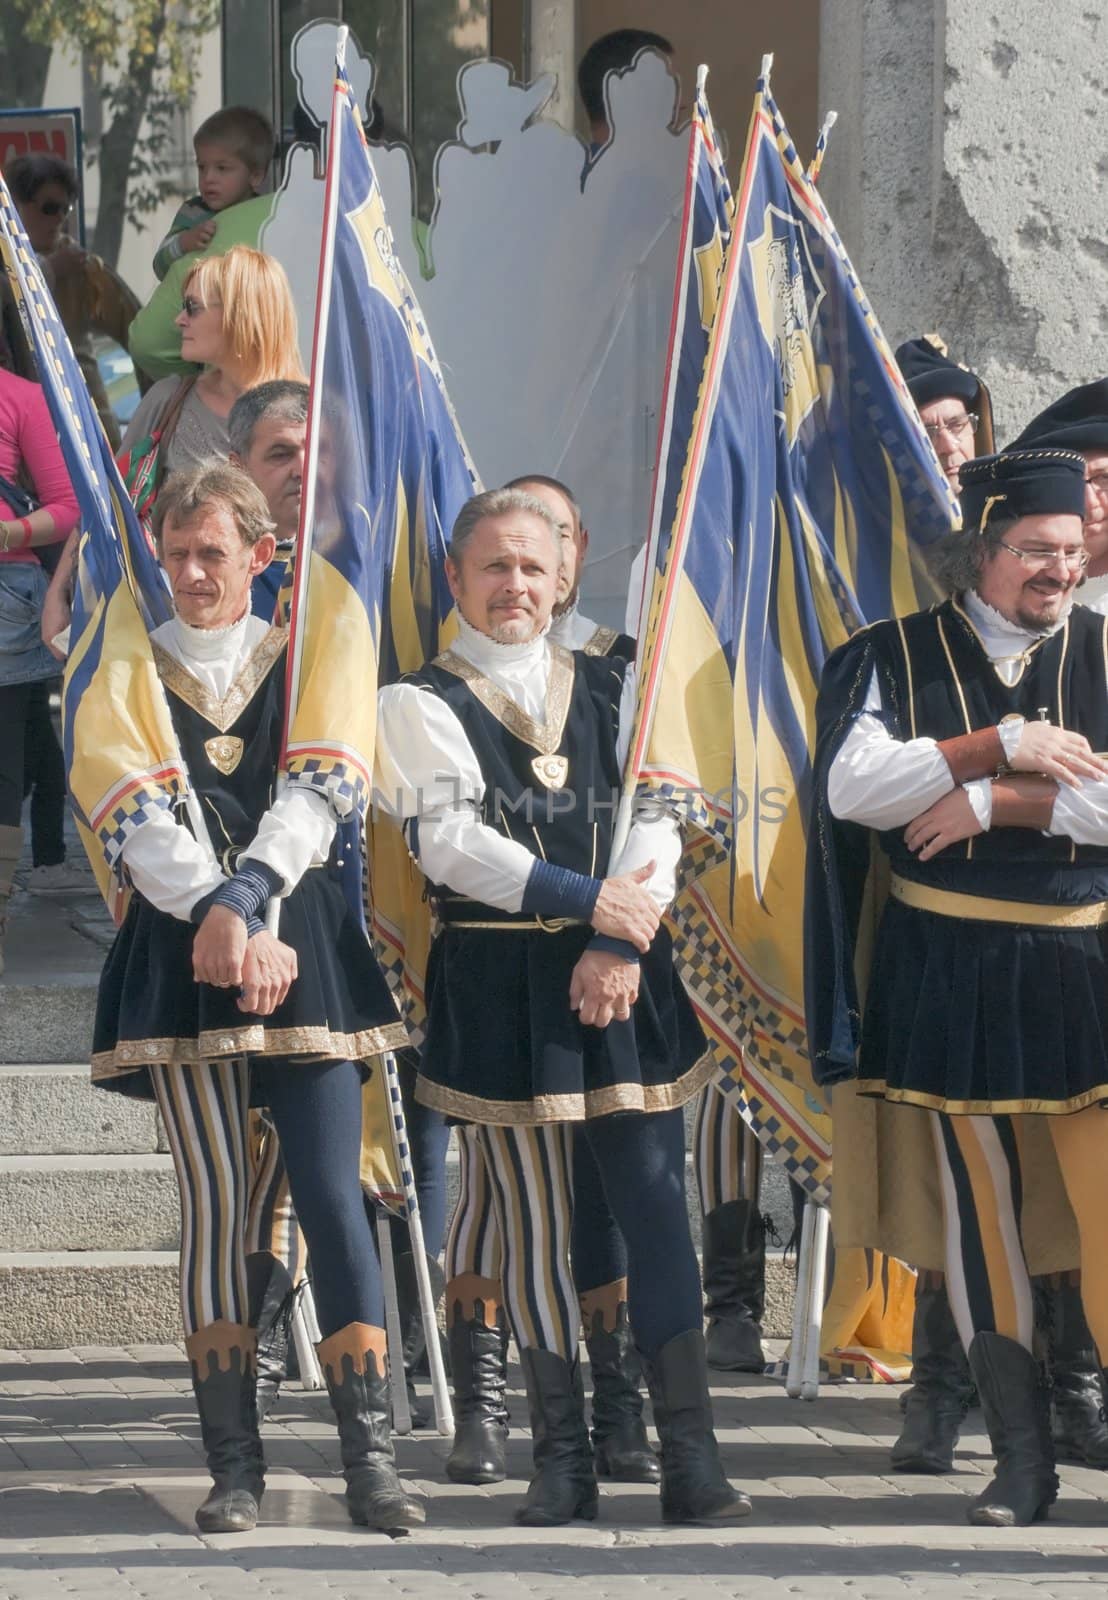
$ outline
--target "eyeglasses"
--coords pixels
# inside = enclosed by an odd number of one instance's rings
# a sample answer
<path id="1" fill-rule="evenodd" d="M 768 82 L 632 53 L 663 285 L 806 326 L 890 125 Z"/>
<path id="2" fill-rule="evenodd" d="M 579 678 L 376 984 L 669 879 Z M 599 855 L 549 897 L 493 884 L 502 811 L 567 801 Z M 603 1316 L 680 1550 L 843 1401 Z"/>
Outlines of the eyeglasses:
<path id="1" fill-rule="evenodd" d="M 956 439 L 961 437 L 967 430 L 976 431 L 980 417 L 975 413 L 966 413 L 962 416 L 924 424 L 924 429 L 932 443 L 936 443 L 944 432 Z"/>
<path id="2" fill-rule="evenodd" d="M 1069 571 L 1082 571 L 1089 565 L 1090 555 L 1084 550 L 1024 550 L 999 540 L 999 546 L 1015 556 L 1032 571 L 1043 571 L 1061 561 Z"/>
<path id="3" fill-rule="evenodd" d="M 190 321 L 203 311 L 209 309 L 218 309 L 221 304 L 217 302 L 209 304 L 190 296 L 186 296 L 182 301 L 182 312 Z"/>
<path id="4" fill-rule="evenodd" d="M 1108 494 L 1108 472 L 1099 472 L 1089 476 L 1085 479 L 1086 485 L 1099 495 Z"/>
<path id="5" fill-rule="evenodd" d="M 43 216 L 50 218 L 66 217 L 73 211 L 73 202 L 46 201 L 39 203 L 38 209 Z"/>

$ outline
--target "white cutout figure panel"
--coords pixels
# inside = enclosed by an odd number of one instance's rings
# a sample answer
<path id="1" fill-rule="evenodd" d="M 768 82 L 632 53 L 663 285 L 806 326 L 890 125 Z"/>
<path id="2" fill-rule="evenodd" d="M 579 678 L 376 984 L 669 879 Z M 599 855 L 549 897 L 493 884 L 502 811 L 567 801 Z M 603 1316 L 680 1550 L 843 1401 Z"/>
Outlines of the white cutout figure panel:
<path id="1" fill-rule="evenodd" d="M 648 50 L 606 83 L 611 139 L 589 164 L 582 141 L 541 115 L 556 85 L 551 75 L 522 87 L 501 62 L 471 61 L 458 73 L 459 139 L 440 149 L 436 164 L 436 207 L 424 249 L 434 275 L 424 279 L 412 227 L 413 167 L 406 147 L 372 148 L 399 258 L 421 304 L 467 444 L 487 487 L 533 470 L 560 477 L 575 491 L 592 537 L 582 591 L 583 610 L 614 627 L 622 624 L 632 558 L 646 534 L 687 153 L 687 131 L 671 131 L 679 89 L 661 57 Z M 293 150 L 261 244 L 283 262 L 293 284 L 306 366 L 310 357 L 324 188 L 308 146 Z M 317 21 L 300 30 L 293 43 L 294 70 L 305 107 L 324 126 L 329 116 L 336 24 Z M 346 60 L 365 113 L 374 71 L 351 35 Z"/>

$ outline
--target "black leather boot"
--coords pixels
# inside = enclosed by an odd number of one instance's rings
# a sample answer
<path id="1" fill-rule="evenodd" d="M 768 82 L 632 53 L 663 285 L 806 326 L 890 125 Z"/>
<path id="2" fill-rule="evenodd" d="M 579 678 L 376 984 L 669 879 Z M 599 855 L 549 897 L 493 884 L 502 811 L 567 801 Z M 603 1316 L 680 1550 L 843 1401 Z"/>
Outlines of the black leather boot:
<path id="1" fill-rule="evenodd" d="M 761 1342 L 765 1297 L 765 1225 L 755 1205 L 746 1199 L 724 1203 L 703 1217 L 703 1283 L 708 1324 L 706 1336 L 708 1364 L 716 1369 L 763 1373 L 766 1364 Z"/>
<path id="2" fill-rule="evenodd" d="M 660 1464 L 647 1439 L 643 1418 L 642 1367 L 633 1343 L 625 1294 L 625 1282 L 580 1296 L 592 1379 L 592 1442 L 596 1475 L 623 1482 L 659 1482 L 661 1474 Z M 617 1289 L 617 1295 L 607 1296 L 608 1308 L 594 1303 L 610 1287 Z M 604 1323 L 614 1320 L 614 1327 L 609 1329 Z"/>
<path id="3" fill-rule="evenodd" d="M 917 1284 L 912 1339 L 913 1383 L 903 1402 L 904 1424 L 891 1453 L 891 1467 L 896 1471 L 925 1474 L 942 1474 L 954 1471 L 953 1455 L 959 1431 L 973 1396 L 973 1381 L 951 1311 L 943 1274 L 921 1274 Z"/>
<path id="4" fill-rule="evenodd" d="M 1064 1275 L 1061 1280 L 1038 1278 L 1035 1282 L 1036 1322 L 1047 1338 L 1047 1364 L 1050 1383 L 1051 1430 L 1057 1459 L 1076 1461 L 1100 1469 L 1108 1468 L 1108 1428 L 1105 1421 L 1105 1395 L 1097 1352 L 1084 1314 L 1079 1285 Z"/>
<path id="5" fill-rule="evenodd" d="M 977 1387 L 997 1466 L 992 1481 L 966 1513 L 970 1524 L 985 1526 L 1025 1526 L 1044 1517 L 1057 1496 L 1058 1483 L 1050 1434 L 1047 1394 L 1037 1359 L 1019 1343 L 993 1332 L 978 1332 L 969 1350 L 969 1365 Z"/>
<path id="6" fill-rule="evenodd" d="M 713 1427 L 704 1336 L 697 1328 L 671 1339 L 651 1360 L 643 1358 L 661 1449 L 661 1503 L 664 1523 L 712 1526 L 729 1525 L 750 1516 L 752 1506 L 749 1497 L 729 1484 L 721 1464 Z"/>
<path id="7" fill-rule="evenodd" d="M 196 1525 L 205 1533 L 249 1531 L 255 1527 L 264 1486 L 264 1463 L 256 1413 L 253 1329 L 222 1320 L 201 1329 L 186 1341 L 204 1448 L 214 1486 L 195 1514 Z"/>
<path id="8" fill-rule="evenodd" d="M 397 1536 L 426 1522 L 424 1503 L 406 1493 L 396 1471 L 389 1424 L 389 1403 L 384 1330 L 354 1322 L 319 1343 L 318 1352 L 338 1426 L 348 1509 L 352 1522 Z"/>
<path id="9" fill-rule="evenodd" d="M 288 1378 L 292 1318 L 296 1291 L 286 1267 L 267 1251 L 249 1254 L 246 1260 L 250 1321 L 257 1334 L 257 1405 L 259 1424 L 271 1412 L 279 1396 L 281 1384 Z"/>
<path id="10" fill-rule="evenodd" d="M 454 1280 L 448 1286 L 448 1344 L 451 1366 L 455 1416 L 454 1442 L 444 1470 L 451 1481 L 478 1485 L 502 1481 L 506 1475 L 505 1445 L 508 1434 L 506 1387 L 508 1336 L 504 1309 L 499 1300 L 499 1285 L 491 1280 L 467 1278 Z"/>
<path id="11" fill-rule="evenodd" d="M 521 1525 L 545 1527 L 563 1525 L 575 1518 L 591 1521 L 597 1517 L 598 1497 L 589 1436 L 585 1420 L 581 1368 L 576 1357 L 571 1362 L 552 1352 L 527 1348 L 519 1353 L 528 1395 L 535 1471 L 522 1505 L 515 1511 L 515 1521 Z"/>

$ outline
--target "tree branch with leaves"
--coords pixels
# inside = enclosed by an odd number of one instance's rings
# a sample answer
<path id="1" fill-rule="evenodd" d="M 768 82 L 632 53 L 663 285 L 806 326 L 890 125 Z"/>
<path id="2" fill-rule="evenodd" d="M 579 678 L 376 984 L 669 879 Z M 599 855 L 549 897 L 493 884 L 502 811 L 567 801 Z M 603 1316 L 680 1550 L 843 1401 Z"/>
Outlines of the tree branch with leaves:
<path id="1" fill-rule="evenodd" d="M 126 221 L 137 221 L 158 207 L 176 189 L 177 157 L 173 133 L 177 118 L 192 102 L 200 40 L 220 22 L 221 0 L 7 0 L 8 8 L 20 12 L 27 40 L 39 45 L 74 49 L 82 53 L 86 70 L 99 90 L 103 111 L 103 132 L 94 158 L 100 167 L 100 196 L 91 248 L 110 264 L 117 264 Z"/>

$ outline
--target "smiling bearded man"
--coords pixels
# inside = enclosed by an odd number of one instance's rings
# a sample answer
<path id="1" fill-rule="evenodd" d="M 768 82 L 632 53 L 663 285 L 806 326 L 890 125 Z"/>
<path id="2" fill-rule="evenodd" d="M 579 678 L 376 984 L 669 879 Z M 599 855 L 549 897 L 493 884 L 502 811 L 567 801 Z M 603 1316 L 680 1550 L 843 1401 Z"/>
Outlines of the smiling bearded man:
<path id="1" fill-rule="evenodd" d="M 926 1109 L 931 1117 L 944 1213 L 947 1282 L 954 1316 L 979 1393 L 997 1463 L 996 1476 L 968 1510 L 976 1525 L 1023 1525 L 1044 1515 L 1058 1493 L 1045 1393 L 1032 1347 L 1032 1294 L 1019 1228 L 1042 1199 L 1035 1172 L 1021 1154 L 1025 1124 L 1044 1119 L 1081 1238 L 1082 1301 L 1103 1362 L 1108 1353 L 1108 1261 L 1100 1247 L 1108 1201 L 1108 997 L 1103 978 L 1108 945 L 1108 765 L 1095 751 L 1108 750 L 1108 620 L 1075 602 L 1084 567 L 1085 461 L 1075 451 L 1015 450 L 966 462 L 960 470 L 965 532 L 952 537 L 936 572 L 952 594 L 941 606 L 861 630 L 826 663 L 817 711 L 816 791 L 806 905 L 806 1007 L 815 1075 L 826 1086 L 857 1077 L 859 1092 Z M 859 1028 L 852 939 L 871 842 L 859 830 L 873 830 L 893 870 Z"/>

